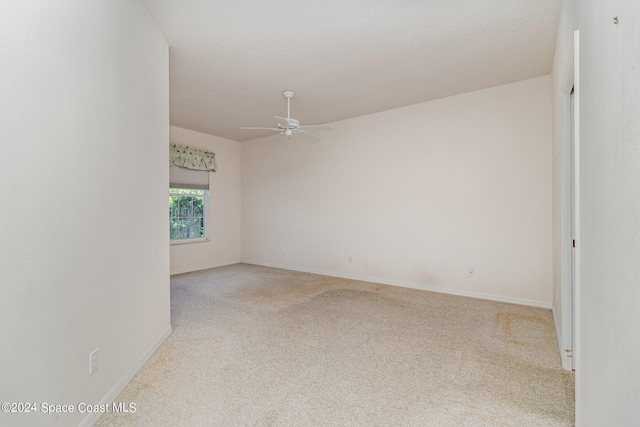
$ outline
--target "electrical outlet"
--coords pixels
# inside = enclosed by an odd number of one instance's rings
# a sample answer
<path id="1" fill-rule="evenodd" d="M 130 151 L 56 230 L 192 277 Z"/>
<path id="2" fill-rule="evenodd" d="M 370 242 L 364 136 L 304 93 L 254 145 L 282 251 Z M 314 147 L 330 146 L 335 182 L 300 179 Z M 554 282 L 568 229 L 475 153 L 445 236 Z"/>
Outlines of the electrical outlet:
<path id="1" fill-rule="evenodd" d="M 93 374 L 98 368 L 98 363 L 99 349 L 96 349 L 90 353 L 90 372 L 88 373 Z"/>
<path id="2" fill-rule="evenodd" d="M 348 256 L 348 263 L 352 263 L 352 256 Z"/>
<path id="3" fill-rule="evenodd" d="M 475 269 L 473 268 L 469 268 L 468 271 L 468 276 L 470 277 L 474 277 L 475 275 Z"/>

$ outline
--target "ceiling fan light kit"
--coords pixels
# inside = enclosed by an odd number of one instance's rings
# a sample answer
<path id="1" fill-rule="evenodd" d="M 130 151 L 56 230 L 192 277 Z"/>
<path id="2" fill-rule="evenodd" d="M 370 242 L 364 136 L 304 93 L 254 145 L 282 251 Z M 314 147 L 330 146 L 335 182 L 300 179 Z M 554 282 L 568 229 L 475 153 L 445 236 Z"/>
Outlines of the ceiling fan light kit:
<path id="1" fill-rule="evenodd" d="M 282 93 L 287 100 L 287 118 L 276 116 L 273 117 L 277 119 L 282 120 L 287 124 L 282 124 L 278 121 L 278 127 L 271 128 L 261 127 L 240 127 L 244 130 L 270 130 L 275 131 L 290 138 L 294 135 L 299 133 L 306 135 L 315 141 L 319 141 L 321 139 L 307 132 L 306 129 L 321 130 L 333 130 L 332 126 L 328 124 L 320 125 L 300 125 L 298 120 L 291 118 L 290 109 L 291 98 L 295 95 L 295 92 L 291 90 L 284 90 Z"/>

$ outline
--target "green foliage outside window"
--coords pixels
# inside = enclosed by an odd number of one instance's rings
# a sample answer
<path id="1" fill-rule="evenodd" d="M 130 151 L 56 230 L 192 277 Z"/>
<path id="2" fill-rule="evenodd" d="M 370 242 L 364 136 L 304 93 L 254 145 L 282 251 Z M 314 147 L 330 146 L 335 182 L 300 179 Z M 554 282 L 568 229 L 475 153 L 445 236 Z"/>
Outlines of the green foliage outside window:
<path id="1" fill-rule="evenodd" d="M 169 207 L 170 209 L 170 240 L 192 239 L 205 237 L 204 214 L 205 190 L 177 189 L 170 189 Z"/>

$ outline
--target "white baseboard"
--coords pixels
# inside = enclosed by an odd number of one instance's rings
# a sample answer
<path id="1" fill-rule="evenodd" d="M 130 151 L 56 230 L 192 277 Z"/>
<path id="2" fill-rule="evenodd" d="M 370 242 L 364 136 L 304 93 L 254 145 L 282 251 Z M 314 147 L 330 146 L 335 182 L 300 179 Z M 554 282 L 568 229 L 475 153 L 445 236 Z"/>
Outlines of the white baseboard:
<path id="1" fill-rule="evenodd" d="M 170 275 L 173 275 L 185 273 L 197 271 L 220 267 L 228 265 L 236 264 L 242 262 L 239 260 L 233 260 L 231 261 L 227 261 L 211 264 L 201 266 L 179 267 L 171 268 Z"/>
<path id="2" fill-rule="evenodd" d="M 552 309 L 552 304 L 544 302 L 510 297 L 490 294 L 479 293 L 446 288 L 437 287 L 414 283 L 380 279 L 361 276 L 344 274 L 339 274 L 332 272 L 309 269 L 247 260 L 243 260 L 242 263 L 262 266 L 309 273 L 368 282 L 408 288 L 474 298 L 508 303 L 548 309 Z"/>
<path id="3" fill-rule="evenodd" d="M 171 333 L 172 329 L 171 324 L 168 327 L 142 357 L 138 361 L 120 380 L 102 400 L 98 405 L 111 405 L 129 383 Z M 79 427 L 89 427 L 95 425 L 103 413 L 95 412 L 89 414 L 79 425 Z"/>

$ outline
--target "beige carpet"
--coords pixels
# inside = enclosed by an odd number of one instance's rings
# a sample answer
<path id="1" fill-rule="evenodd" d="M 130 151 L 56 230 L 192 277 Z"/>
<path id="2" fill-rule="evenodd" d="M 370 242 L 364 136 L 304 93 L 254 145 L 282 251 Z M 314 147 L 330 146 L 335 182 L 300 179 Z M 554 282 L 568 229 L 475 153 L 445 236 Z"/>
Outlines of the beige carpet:
<path id="1" fill-rule="evenodd" d="M 241 264 L 171 277 L 171 288 L 173 333 L 118 398 L 118 402 L 136 402 L 137 412 L 125 414 L 104 414 L 98 426 L 450 426 L 573 426 L 574 375 L 561 369 L 551 314 L 548 310 Z"/>

